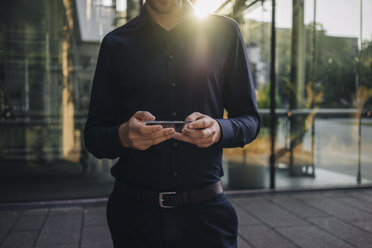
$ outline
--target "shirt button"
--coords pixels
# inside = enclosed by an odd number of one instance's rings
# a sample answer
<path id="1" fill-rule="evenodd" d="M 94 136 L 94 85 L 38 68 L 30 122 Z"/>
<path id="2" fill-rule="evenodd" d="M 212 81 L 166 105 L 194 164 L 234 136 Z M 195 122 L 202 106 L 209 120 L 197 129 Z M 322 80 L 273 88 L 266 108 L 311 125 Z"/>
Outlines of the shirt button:
<path id="1" fill-rule="evenodd" d="M 172 112 L 172 116 L 174 117 L 178 114 L 176 112 Z"/>
<path id="2" fill-rule="evenodd" d="M 174 147 L 177 147 L 178 145 L 177 141 L 176 143 L 175 141 L 173 144 Z"/>
<path id="3" fill-rule="evenodd" d="M 171 83 L 172 87 L 175 87 L 176 85 L 176 83 L 174 81 Z"/>
<path id="4" fill-rule="evenodd" d="M 170 59 L 168 60 L 173 60 L 174 58 L 175 57 L 171 54 L 169 54 L 168 58 Z"/>
<path id="5" fill-rule="evenodd" d="M 178 176 L 178 172 L 174 172 L 173 174 L 175 177 Z"/>

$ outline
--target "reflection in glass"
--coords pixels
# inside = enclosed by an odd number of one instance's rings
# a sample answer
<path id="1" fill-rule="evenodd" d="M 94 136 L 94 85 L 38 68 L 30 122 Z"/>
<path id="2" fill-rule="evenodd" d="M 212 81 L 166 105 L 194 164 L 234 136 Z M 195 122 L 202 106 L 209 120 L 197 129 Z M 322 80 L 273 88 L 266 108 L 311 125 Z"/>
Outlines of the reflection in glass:
<path id="1" fill-rule="evenodd" d="M 259 3 L 250 8 L 237 11 L 241 14 L 235 19 L 238 19 L 244 40 L 246 44 L 257 95 L 258 104 L 260 109 L 268 108 L 270 103 L 269 91 L 270 87 L 269 77 L 270 59 L 270 37 L 271 19 L 270 2 L 263 5 Z M 268 165 L 270 153 L 269 112 L 262 112 L 262 125 L 260 133 L 256 140 L 242 148 L 224 149 L 225 176 L 226 186 L 230 189 L 238 189 L 265 188 L 269 187 L 269 169 Z"/>
<path id="2" fill-rule="evenodd" d="M 370 161 L 372 156 L 358 156 L 362 148 L 361 144 L 366 144 L 359 141 L 359 119 L 363 112 L 361 92 L 367 92 L 368 87 L 361 89 L 361 66 L 358 61 L 362 51 L 359 44 L 361 40 L 358 32 L 360 25 L 360 1 L 297 1 L 297 5 L 293 5 L 293 10 L 291 43 L 281 38 L 279 31 L 277 48 L 280 55 L 277 62 L 279 66 L 278 74 L 280 103 L 282 107 L 288 106 L 286 115 L 288 119 L 289 145 L 279 150 L 277 154 L 277 187 L 299 186 L 356 185 L 358 172 L 361 171 L 362 182 L 371 183 L 370 171 L 372 168 L 364 167 L 358 168 L 359 158 L 365 161 Z M 337 4 L 337 8 L 331 12 L 327 11 Z M 310 13 L 314 14 L 315 19 L 309 20 Z M 370 140 L 369 134 L 361 139 Z M 364 94 L 364 101 L 370 98 Z M 366 129 L 362 124 L 361 130 Z"/>
<path id="3" fill-rule="evenodd" d="M 1 1 L 0 46 L 0 175 L 2 202 L 11 201 L 22 201 L 104 196 L 111 191 L 113 180 L 110 174 L 110 166 L 116 161 L 95 159 L 84 149 L 82 130 L 89 102 L 91 82 L 95 67 L 100 42 L 104 34 L 114 28 L 117 20 L 114 1 L 83 0 L 47 1 L 38 0 L 34 1 L 15 0 L 13 1 Z"/>
<path id="4" fill-rule="evenodd" d="M 278 119 L 276 125 L 276 187 L 286 187 L 352 185 L 359 183 L 371 183 L 372 179 L 371 154 L 367 152 L 371 145 L 371 138 L 369 127 L 371 108 L 371 57 L 372 17 L 366 13 L 372 9 L 372 1 L 358 0 L 345 1 L 329 0 L 320 1 L 314 0 L 277 0 L 276 5 L 277 12 L 276 27 L 276 78 L 277 92 L 275 100 L 269 98 L 270 29 L 271 1 L 265 1 L 243 8 L 238 3 L 227 12 L 239 22 L 246 44 L 256 86 L 258 102 L 263 118 L 263 129 L 257 140 L 243 149 L 232 149 L 225 152 L 225 158 L 230 166 L 241 179 L 236 180 L 230 175 L 230 186 L 240 188 L 268 187 L 265 183 L 253 185 L 253 178 L 243 171 L 253 167 L 245 164 L 259 155 L 263 155 L 262 163 L 267 169 L 270 144 L 268 129 L 269 122 L 268 109 L 272 100 L 276 102 Z M 249 156 L 243 150 L 255 150 Z M 266 148 L 266 152 L 258 148 L 262 145 Z M 241 165 L 236 169 L 236 163 Z"/>

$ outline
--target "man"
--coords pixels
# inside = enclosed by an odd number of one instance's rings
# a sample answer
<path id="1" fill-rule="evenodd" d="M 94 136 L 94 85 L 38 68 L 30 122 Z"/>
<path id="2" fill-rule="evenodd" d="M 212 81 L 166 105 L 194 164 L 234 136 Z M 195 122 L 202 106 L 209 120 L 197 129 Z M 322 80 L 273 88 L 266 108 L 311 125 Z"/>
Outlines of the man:
<path id="1" fill-rule="evenodd" d="M 194 17 L 192 5 L 187 0 L 147 0 L 137 17 L 106 35 L 102 42 L 94 78 L 88 117 L 85 128 L 85 142 L 88 150 L 98 158 L 120 158 L 111 170 L 116 182 L 107 206 L 107 220 L 115 247 L 164 247 L 177 248 L 188 247 L 219 248 L 236 247 L 237 237 L 237 217 L 234 208 L 224 195 L 220 181 L 222 170 L 222 147 L 241 147 L 255 139 L 259 130 L 260 122 L 250 70 L 244 44 L 237 23 L 225 17 L 211 15 L 202 21 Z M 144 123 L 155 119 L 160 120 L 182 120 L 191 121 L 179 132 L 159 125 L 149 126 Z M 224 108 L 228 111 L 229 119 L 223 119 Z"/>

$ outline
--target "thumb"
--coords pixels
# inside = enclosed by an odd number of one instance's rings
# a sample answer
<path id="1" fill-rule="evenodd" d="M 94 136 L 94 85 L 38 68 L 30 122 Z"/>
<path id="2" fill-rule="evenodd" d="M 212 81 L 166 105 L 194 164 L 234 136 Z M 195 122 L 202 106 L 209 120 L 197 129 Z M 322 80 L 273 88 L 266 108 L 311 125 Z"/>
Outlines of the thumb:
<path id="1" fill-rule="evenodd" d="M 193 113 L 187 117 L 186 117 L 185 121 L 194 121 L 198 119 L 198 118 L 202 116 L 202 114 L 198 112 L 195 112 Z"/>
<path id="2" fill-rule="evenodd" d="M 139 120 L 144 121 L 151 121 L 155 120 L 155 116 L 153 116 L 150 112 L 146 111 L 137 111 L 134 115 L 133 117 Z"/>

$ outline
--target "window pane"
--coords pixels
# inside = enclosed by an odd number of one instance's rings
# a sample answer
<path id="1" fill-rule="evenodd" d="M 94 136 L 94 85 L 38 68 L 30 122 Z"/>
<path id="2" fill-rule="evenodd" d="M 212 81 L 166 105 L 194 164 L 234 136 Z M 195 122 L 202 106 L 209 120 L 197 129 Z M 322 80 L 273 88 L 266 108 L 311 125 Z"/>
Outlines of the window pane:
<path id="1" fill-rule="evenodd" d="M 93 0 L 41 1 L 13 0 L 15 1 L 1 1 L 0 6 L 0 172 L 0 202 L 57 199 L 106 196 L 112 190 L 113 179 L 110 173 L 110 167 L 116 161 L 106 160 L 98 160 L 88 153 L 83 145 L 83 126 L 85 122 L 89 103 L 92 80 L 101 39 L 121 21 L 123 9 L 116 11 L 113 1 L 97 1 Z"/>
<path id="2" fill-rule="evenodd" d="M 361 146 L 359 144 L 359 118 L 363 108 L 367 110 L 371 95 L 367 93 L 371 87 L 368 75 L 371 71 L 367 61 L 372 56 L 367 52 L 370 43 L 366 38 L 371 36 L 371 16 L 362 17 L 364 44 L 361 47 L 361 11 L 360 0 L 325 0 L 319 1 L 307 0 L 292 7 L 292 13 L 279 5 L 288 5 L 286 1 L 278 0 L 278 18 L 291 15 L 293 25 L 277 29 L 277 51 L 278 55 L 277 66 L 278 93 L 280 100 L 280 107 L 288 113 L 278 121 L 277 169 L 276 178 L 278 187 L 299 186 L 335 186 L 357 185 L 358 165 L 360 160 L 362 183 L 371 183 L 371 169 L 366 165 L 371 163 L 372 156 L 365 151 L 371 143 L 368 127 L 369 120 L 364 113 L 361 129 L 362 133 Z M 371 1 L 363 1 L 363 13 L 370 5 Z M 361 148 L 361 156 L 359 161 L 359 150 Z M 364 34 L 368 29 L 369 35 Z M 314 27 L 314 13 L 316 25 Z"/>
<path id="3" fill-rule="evenodd" d="M 239 21 L 240 27 L 247 49 L 250 65 L 252 71 L 257 95 L 257 99 L 262 119 L 262 125 L 260 133 L 256 140 L 242 148 L 225 149 L 224 152 L 225 176 L 223 180 L 226 189 L 241 189 L 264 188 L 269 187 L 270 177 L 269 171 L 270 143 L 269 116 L 268 110 L 270 102 L 269 94 L 270 84 L 270 50 L 271 28 L 271 2 L 269 0 L 263 4 L 259 3 L 254 5 L 249 8 L 242 8 L 240 16 L 236 19 Z"/>

